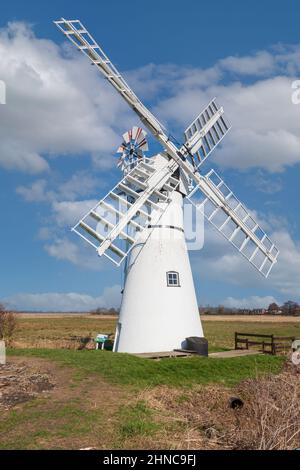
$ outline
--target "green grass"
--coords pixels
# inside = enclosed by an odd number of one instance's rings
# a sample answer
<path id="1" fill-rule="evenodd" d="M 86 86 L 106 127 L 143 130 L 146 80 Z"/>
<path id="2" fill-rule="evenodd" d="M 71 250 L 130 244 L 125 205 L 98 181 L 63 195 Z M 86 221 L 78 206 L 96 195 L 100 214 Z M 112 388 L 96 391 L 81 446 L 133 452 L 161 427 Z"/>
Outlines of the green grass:
<path id="1" fill-rule="evenodd" d="M 172 435 L 168 422 L 161 422 L 157 413 L 149 408 L 146 401 L 138 398 L 143 396 L 143 390 L 160 385 L 182 388 L 177 403 L 184 403 L 189 397 L 189 389 L 195 386 L 214 383 L 227 386 L 233 386 L 242 380 L 262 375 L 279 373 L 286 359 L 265 355 L 222 359 L 197 357 L 164 359 L 159 361 L 139 358 L 128 354 L 119 354 L 106 351 L 82 351 L 63 349 L 65 341 L 70 341 L 71 336 L 84 336 L 101 332 L 113 332 L 115 328 L 115 319 L 91 317 L 64 317 L 60 318 L 25 318 L 19 320 L 16 338 L 18 345 L 24 345 L 24 349 L 13 349 L 8 351 L 9 355 L 37 357 L 56 362 L 62 368 L 71 367 L 71 378 L 65 385 L 65 390 L 62 396 L 41 397 L 9 411 L 5 416 L 0 417 L 0 449 L 50 449 L 78 448 L 92 446 L 99 448 L 133 448 L 137 445 L 146 448 L 153 438 L 159 441 L 160 431 L 167 431 Z M 210 351 L 233 349 L 234 331 L 283 335 L 300 337 L 300 323 L 288 323 L 225 321 L 204 321 L 203 324 Z M 86 393 L 89 389 L 88 380 L 98 387 L 97 378 L 99 379 L 99 394 L 103 385 L 110 398 L 106 397 L 105 406 L 94 408 L 94 401 L 88 402 Z M 120 389 L 122 394 L 121 406 L 119 398 Z M 112 385 L 103 384 L 102 378 Z"/>
<path id="2" fill-rule="evenodd" d="M 70 400 L 67 404 L 57 401 L 51 402 L 50 406 L 44 398 L 26 404 L 20 409 L 16 408 L 11 411 L 4 421 L 1 421 L 0 446 L 1 449 L 28 449 L 61 448 L 59 443 L 66 438 L 74 440 L 86 435 L 93 433 L 95 422 L 101 421 L 102 415 L 101 410 L 86 410 L 80 400 Z"/>
<path id="3" fill-rule="evenodd" d="M 203 325 L 205 336 L 208 340 L 209 344 L 209 348 L 212 353 L 214 349 L 220 350 L 221 348 L 230 349 L 234 349 L 234 332 L 265 334 L 273 334 L 279 336 L 294 336 L 300 339 L 300 322 L 291 323 L 287 322 L 276 323 L 259 321 L 255 322 L 228 321 L 203 321 Z"/>
<path id="4" fill-rule="evenodd" d="M 260 374 L 279 373 L 285 358 L 265 355 L 221 359 L 200 357 L 164 359 L 159 361 L 140 358 L 127 354 L 121 354 L 104 351 L 86 350 L 82 351 L 45 349 L 15 349 L 9 351 L 9 354 L 21 356 L 33 356 L 56 361 L 63 365 L 71 366 L 85 373 L 94 373 L 100 375 L 109 381 L 116 384 L 130 385 L 139 388 L 159 385 L 180 386 L 191 386 L 195 384 L 222 383 L 226 385 L 233 385 L 240 381 Z"/>
<path id="5" fill-rule="evenodd" d="M 57 348 L 66 347 L 67 342 L 70 347 L 72 336 L 94 336 L 100 332 L 114 333 L 115 329 L 116 319 L 111 318 L 87 316 L 71 317 L 62 316 L 53 318 L 49 317 L 41 318 L 19 318 L 17 330 L 14 339 L 21 348 L 22 343 L 26 347 Z M 234 331 L 245 332 L 293 336 L 300 338 L 300 322 L 286 322 L 278 323 L 270 321 L 264 321 L 260 318 L 259 320 L 254 322 L 240 321 L 210 321 L 205 319 L 202 320 L 205 335 L 208 340 L 210 353 L 211 352 L 234 348 Z"/>
<path id="6" fill-rule="evenodd" d="M 121 409 L 119 413 L 120 424 L 118 433 L 120 440 L 131 438 L 137 436 L 146 436 L 154 434 L 159 428 L 159 425 L 153 421 L 153 412 L 142 399 L 136 403 L 126 406 Z"/>

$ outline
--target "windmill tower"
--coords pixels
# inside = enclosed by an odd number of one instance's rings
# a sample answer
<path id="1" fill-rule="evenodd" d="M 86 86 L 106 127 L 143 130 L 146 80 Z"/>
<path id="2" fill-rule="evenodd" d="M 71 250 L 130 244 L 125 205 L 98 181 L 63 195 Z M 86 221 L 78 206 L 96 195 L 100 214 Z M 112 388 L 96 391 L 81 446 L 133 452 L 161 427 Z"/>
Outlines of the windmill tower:
<path id="1" fill-rule="evenodd" d="M 150 220 L 141 236 L 136 236 L 137 242 L 132 248 L 126 260 L 125 273 L 125 281 L 119 319 L 117 326 L 114 347 L 114 351 L 125 352 L 138 352 L 145 351 L 149 352 L 168 351 L 185 347 L 185 338 L 193 336 L 203 337 L 203 332 L 201 324 L 185 238 L 183 211 L 183 198 L 187 193 L 187 180 L 183 181 L 179 174 L 173 175 L 153 200 L 157 207 L 158 217 L 151 213 L 151 218 L 157 218 L 158 222 L 154 224 Z M 137 170 L 137 177 L 153 168 L 159 170 L 160 165 L 164 165 L 167 157 L 160 154 L 146 160 L 141 150 L 147 150 L 146 136 L 142 129 L 136 127 L 123 135 L 124 141 L 119 149 L 122 154 L 119 165 L 123 167 L 124 175 L 142 161 Z M 170 198 L 166 203 L 166 196 Z M 124 190 L 123 197 L 127 195 Z"/>
<path id="2" fill-rule="evenodd" d="M 142 151 L 147 149 L 144 131 L 140 128 L 134 128 L 123 136 L 124 142 L 119 149 L 121 153 L 120 164 L 123 174 L 122 180 L 73 227 L 74 232 L 96 249 L 99 256 L 105 256 L 119 267 L 124 260 L 126 275 L 123 296 L 113 351 L 124 352 L 158 352 L 184 348 L 187 336 L 204 337 L 199 316 L 193 280 L 185 240 L 183 221 L 183 198 L 187 198 L 226 239 L 266 278 L 277 261 L 279 251 L 243 205 L 213 169 L 204 175 L 200 173 L 200 167 L 229 131 L 229 126 L 223 111 L 214 98 L 184 132 L 184 144 L 179 148 L 171 139 L 165 128 L 141 102 L 103 51 L 79 20 L 61 20 L 54 22 L 68 39 L 85 54 L 137 114 L 143 124 L 163 147 L 163 151 L 152 158 L 146 158 Z"/>

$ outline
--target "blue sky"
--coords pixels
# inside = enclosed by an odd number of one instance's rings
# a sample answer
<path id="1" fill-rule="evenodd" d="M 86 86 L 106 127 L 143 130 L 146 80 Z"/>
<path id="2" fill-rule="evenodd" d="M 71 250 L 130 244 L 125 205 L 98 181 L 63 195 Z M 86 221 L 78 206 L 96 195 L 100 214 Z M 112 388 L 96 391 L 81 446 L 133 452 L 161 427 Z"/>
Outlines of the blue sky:
<path id="1" fill-rule="evenodd" d="M 100 259 L 70 233 L 69 227 L 97 200 L 104 196 L 120 177 L 115 165 L 114 153 L 124 131 L 139 121 L 79 53 L 67 45 L 52 21 L 61 17 L 81 19 L 142 99 L 180 140 L 184 129 L 213 96 L 217 96 L 233 126 L 222 147 L 210 157 L 207 168 L 214 167 L 244 203 L 254 211 L 262 225 L 277 243 L 281 251 L 279 262 L 267 281 L 263 279 L 207 226 L 205 247 L 198 253 L 190 252 L 199 304 L 223 304 L 231 306 L 266 306 L 272 299 L 281 302 L 289 298 L 300 301 L 299 181 L 300 173 L 300 106 L 291 103 L 292 82 L 300 78 L 300 44 L 297 21 L 300 11 L 296 1 L 276 2 L 250 2 L 246 5 L 233 1 L 222 2 L 170 1 L 128 1 L 105 2 L 87 1 L 83 3 L 51 1 L 42 6 L 36 1 L 23 2 L 11 1 L 2 6 L 0 42 L 0 77 L 7 85 L 7 105 L 0 105 L 0 206 L 2 215 L 0 259 L 2 268 L 0 298 L 9 305 L 22 309 L 83 309 L 98 306 L 118 306 L 122 271 Z M 158 149 L 151 139 L 153 152 Z"/>

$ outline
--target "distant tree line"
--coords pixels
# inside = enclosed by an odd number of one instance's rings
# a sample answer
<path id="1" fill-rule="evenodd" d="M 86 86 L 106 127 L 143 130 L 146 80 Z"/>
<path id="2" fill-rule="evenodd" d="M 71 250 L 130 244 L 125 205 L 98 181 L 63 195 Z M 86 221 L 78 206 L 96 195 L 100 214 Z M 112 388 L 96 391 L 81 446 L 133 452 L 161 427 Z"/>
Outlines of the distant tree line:
<path id="1" fill-rule="evenodd" d="M 289 300 L 288 300 L 281 306 L 280 306 L 275 303 L 271 303 L 269 306 L 267 310 L 268 313 L 273 314 L 294 315 L 300 315 L 300 306 L 297 302 Z"/>
<path id="2" fill-rule="evenodd" d="M 97 308 L 90 311 L 91 316 L 92 315 L 118 315 L 120 311 L 114 308 L 108 308 L 110 309 L 104 308 Z"/>
<path id="3" fill-rule="evenodd" d="M 199 309 L 200 314 L 215 315 L 238 315 L 242 314 L 253 315 L 283 315 L 300 316 L 300 305 L 294 301 L 288 300 L 281 306 L 275 303 L 271 303 L 267 308 L 253 308 L 255 309 L 247 308 L 240 309 L 236 308 L 231 308 L 220 305 L 216 307 L 208 305 L 206 306 L 200 306 Z"/>

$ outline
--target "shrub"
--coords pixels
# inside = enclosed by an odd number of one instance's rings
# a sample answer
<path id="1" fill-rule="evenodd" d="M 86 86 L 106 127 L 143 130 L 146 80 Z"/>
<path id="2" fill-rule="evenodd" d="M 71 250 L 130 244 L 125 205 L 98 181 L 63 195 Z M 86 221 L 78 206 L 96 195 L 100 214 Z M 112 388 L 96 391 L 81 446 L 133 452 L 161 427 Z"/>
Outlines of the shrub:
<path id="1" fill-rule="evenodd" d="M 10 311 L 7 311 L 4 306 L 0 303 L 0 340 L 5 340 L 9 346 L 11 344 L 12 338 L 16 328 L 17 324 L 17 318 L 15 313 Z"/>

